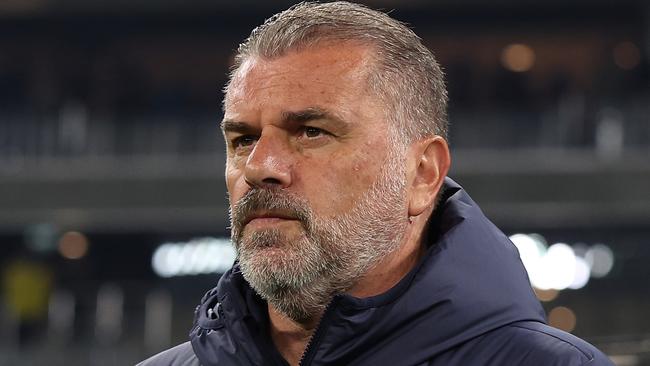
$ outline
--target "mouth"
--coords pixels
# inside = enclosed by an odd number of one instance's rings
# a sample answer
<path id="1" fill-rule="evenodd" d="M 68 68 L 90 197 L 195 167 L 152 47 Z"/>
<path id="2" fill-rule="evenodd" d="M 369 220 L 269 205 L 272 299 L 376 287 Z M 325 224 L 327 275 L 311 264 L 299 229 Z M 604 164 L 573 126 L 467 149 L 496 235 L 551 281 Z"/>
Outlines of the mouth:
<path id="1" fill-rule="evenodd" d="M 261 224 L 271 224 L 286 221 L 295 221 L 299 219 L 293 214 L 287 212 L 273 211 L 258 211 L 246 216 L 244 220 L 242 226 L 246 226 L 250 223 Z"/>

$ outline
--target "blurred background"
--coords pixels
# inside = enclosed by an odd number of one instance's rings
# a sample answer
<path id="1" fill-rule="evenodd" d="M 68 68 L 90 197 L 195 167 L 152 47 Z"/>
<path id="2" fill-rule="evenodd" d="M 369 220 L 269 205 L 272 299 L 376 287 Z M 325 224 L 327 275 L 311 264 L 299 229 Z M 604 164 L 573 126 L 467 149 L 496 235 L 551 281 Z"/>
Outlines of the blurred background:
<path id="1" fill-rule="evenodd" d="M 286 1 L 154 0 L 1 0 L 0 5 L 0 365 L 129 365 L 187 338 L 196 304 L 234 259 L 227 228 L 227 201 L 223 177 L 225 148 L 219 131 L 221 91 L 233 52 L 254 26 L 291 4 Z M 366 2 L 410 24 L 435 53 L 448 75 L 453 166 L 451 176 L 464 186 L 487 214 L 517 245 L 551 324 L 599 345 L 618 365 L 650 365 L 650 6 L 646 0 L 453 1 L 380 1 Z"/>

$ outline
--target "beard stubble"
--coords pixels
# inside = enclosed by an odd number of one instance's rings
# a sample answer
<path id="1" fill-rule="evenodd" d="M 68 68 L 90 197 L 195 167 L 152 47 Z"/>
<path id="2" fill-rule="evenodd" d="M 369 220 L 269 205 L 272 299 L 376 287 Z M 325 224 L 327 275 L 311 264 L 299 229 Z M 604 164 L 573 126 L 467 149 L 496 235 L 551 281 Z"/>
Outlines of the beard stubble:
<path id="1" fill-rule="evenodd" d="M 233 206 L 231 212 L 232 240 L 237 250 L 239 264 L 244 277 L 254 290 L 280 313 L 297 322 L 302 323 L 321 313 L 334 295 L 345 292 L 351 288 L 383 258 L 399 248 L 403 237 L 408 218 L 405 202 L 405 176 L 401 154 L 391 152 L 380 170 L 378 178 L 348 211 L 330 219 L 320 217 L 313 212 L 308 201 L 286 190 L 274 188 L 252 188 Z M 248 232 L 244 224 L 246 217 L 259 210 L 279 211 L 300 223 L 300 228 L 289 233 L 274 228 Z"/>

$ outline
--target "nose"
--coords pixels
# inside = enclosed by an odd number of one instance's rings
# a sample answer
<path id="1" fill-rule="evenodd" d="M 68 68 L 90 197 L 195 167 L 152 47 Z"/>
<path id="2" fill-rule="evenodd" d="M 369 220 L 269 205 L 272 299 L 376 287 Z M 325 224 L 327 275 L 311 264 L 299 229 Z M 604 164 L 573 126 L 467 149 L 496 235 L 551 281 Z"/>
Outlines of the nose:
<path id="1" fill-rule="evenodd" d="M 246 163 L 244 175 L 246 182 L 252 187 L 264 187 L 287 188 L 291 183 L 291 152 L 285 139 L 276 132 L 265 132 L 259 138 L 249 156 Z"/>

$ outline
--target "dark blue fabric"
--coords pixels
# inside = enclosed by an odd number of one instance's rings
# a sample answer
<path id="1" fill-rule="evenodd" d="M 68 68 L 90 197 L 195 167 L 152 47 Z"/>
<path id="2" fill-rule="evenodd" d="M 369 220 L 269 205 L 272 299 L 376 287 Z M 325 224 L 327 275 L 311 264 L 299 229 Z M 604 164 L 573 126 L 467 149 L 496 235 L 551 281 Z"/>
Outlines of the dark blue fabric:
<path id="1" fill-rule="evenodd" d="M 603 354 L 587 343 L 573 336 L 545 325 L 544 313 L 532 290 L 516 249 L 506 236 L 489 221 L 462 188 L 447 177 L 442 203 L 432 218 L 428 238 L 428 251 L 420 263 L 392 289 L 381 295 L 361 299 L 346 295 L 336 296 L 326 311 L 303 359 L 304 365 L 528 365 L 613 365 Z M 203 365 L 287 365 L 270 341 L 266 303 L 247 285 L 236 264 L 204 298 L 196 313 L 195 325 L 190 334 L 193 349 Z M 208 309 L 218 309 L 210 319 Z"/>

